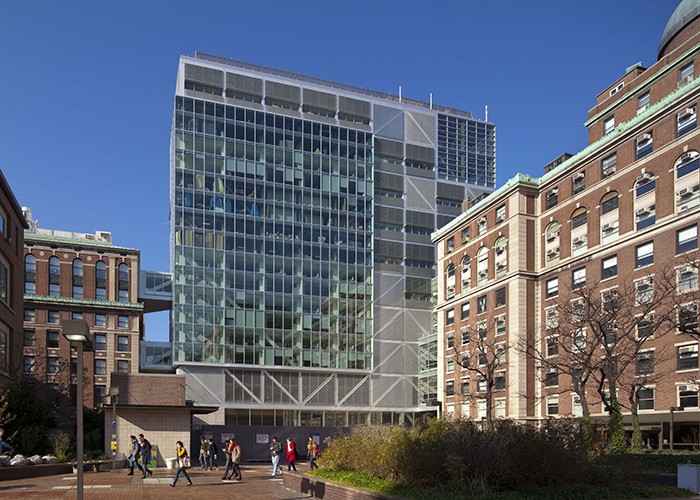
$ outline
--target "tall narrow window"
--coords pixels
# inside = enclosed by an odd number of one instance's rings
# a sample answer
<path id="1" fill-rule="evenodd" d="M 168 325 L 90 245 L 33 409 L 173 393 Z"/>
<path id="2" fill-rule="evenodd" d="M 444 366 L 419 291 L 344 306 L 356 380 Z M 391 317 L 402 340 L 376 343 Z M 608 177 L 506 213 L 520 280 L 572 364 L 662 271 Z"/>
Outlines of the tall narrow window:
<path id="1" fill-rule="evenodd" d="M 638 110 L 637 112 L 638 114 L 642 112 L 648 108 L 650 104 L 651 100 L 649 91 L 646 91 L 638 97 Z"/>
<path id="2" fill-rule="evenodd" d="M 587 251 L 587 228 L 588 212 L 585 207 L 580 207 L 572 214 L 571 223 L 571 235 L 572 255 L 575 256 Z"/>
<path id="3" fill-rule="evenodd" d="M 640 159 L 649 154 L 653 151 L 653 139 L 651 133 L 645 133 L 637 139 L 636 148 L 636 160 Z"/>
<path id="4" fill-rule="evenodd" d="M 72 282 L 72 298 L 83 299 L 83 263 L 80 259 L 76 259 L 73 261 Z"/>
<path id="5" fill-rule="evenodd" d="M 25 285 L 24 294 L 29 295 L 36 295 L 36 261 L 34 255 L 28 253 L 25 257 Z"/>
<path id="6" fill-rule="evenodd" d="M 455 268 L 454 264 L 450 263 L 447 267 L 445 274 L 446 294 L 446 299 L 452 299 L 455 295 Z"/>
<path id="7" fill-rule="evenodd" d="M 636 254 L 635 267 L 640 267 L 648 265 L 653 264 L 654 260 L 654 251 L 653 242 L 650 242 L 637 246 L 635 250 Z"/>
<path id="8" fill-rule="evenodd" d="M 603 159 L 601 163 L 602 173 L 602 177 L 606 177 L 611 175 L 616 172 L 617 160 L 617 154 L 613 152 L 613 154 Z"/>
<path id="9" fill-rule="evenodd" d="M 98 261 L 95 266 L 95 298 L 98 300 L 107 300 L 107 277 L 106 264 L 102 261 Z"/>
<path id="10" fill-rule="evenodd" d="M 601 243 L 606 244 L 616 240 L 619 234 L 619 194 L 614 191 L 608 193 L 601 199 L 600 206 Z"/>
<path id="11" fill-rule="evenodd" d="M 118 266 L 118 302 L 128 302 L 129 298 L 129 268 L 127 264 L 123 263 Z"/>
<path id="12" fill-rule="evenodd" d="M 616 117 L 612 116 L 607 118 L 604 121 L 604 129 L 603 134 L 607 134 L 613 131 L 615 127 L 615 118 Z"/>
<path id="13" fill-rule="evenodd" d="M 470 289 L 471 281 L 471 258 L 467 255 L 462 259 L 461 266 L 461 290 L 463 294 Z"/>
<path id="14" fill-rule="evenodd" d="M 685 66 L 680 69 L 679 74 L 679 80 L 682 84 L 688 81 L 694 76 L 694 61 Z"/>
<path id="15" fill-rule="evenodd" d="M 54 297 L 60 296 L 60 262 L 58 257 L 54 256 L 49 258 L 49 296 Z"/>
<path id="16" fill-rule="evenodd" d="M 697 125 L 697 107 L 695 106 L 686 108 L 677 115 L 677 136 L 679 137 L 695 129 Z"/>
<path id="17" fill-rule="evenodd" d="M 585 190 L 586 185 L 585 180 L 585 172 L 579 172 L 572 177 L 572 194 L 576 194 Z"/>

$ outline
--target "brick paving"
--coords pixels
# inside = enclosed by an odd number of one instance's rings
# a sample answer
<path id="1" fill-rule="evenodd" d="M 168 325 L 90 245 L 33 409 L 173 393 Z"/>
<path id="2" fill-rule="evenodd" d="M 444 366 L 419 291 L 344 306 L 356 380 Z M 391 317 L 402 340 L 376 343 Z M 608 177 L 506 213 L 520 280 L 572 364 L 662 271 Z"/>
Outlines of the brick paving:
<path id="1" fill-rule="evenodd" d="M 203 471 L 197 468 L 190 469 L 188 472 L 194 484 L 188 487 L 185 478 L 181 475 L 175 488 L 170 486 L 175 471 L 163 468 L 155 469 L 152 478 L 141 479 L 140 475 L 128 476 L 127 469 L 121 469 L 115 472 L 85 472 L 84 477 L 84 498 L 91 500 L 103 500 L 139 499 L 156 500 L 161 499 L 176 500 L 211 498 L 223 499 L 234 498 L 238 500 L 274 500 L 279 499 L 288 500 L 309 498 L 308 496 L 285 489 L 282 483 L 282 476 L 270 477 L 271 465 L 247 465 L 242 468 L 243 481 L 224 482 L 220 479 L 223 471 Z M 76 475 L 58 475 L 0 482 L 0 499 L 75 499 L 77 494 Z"/>

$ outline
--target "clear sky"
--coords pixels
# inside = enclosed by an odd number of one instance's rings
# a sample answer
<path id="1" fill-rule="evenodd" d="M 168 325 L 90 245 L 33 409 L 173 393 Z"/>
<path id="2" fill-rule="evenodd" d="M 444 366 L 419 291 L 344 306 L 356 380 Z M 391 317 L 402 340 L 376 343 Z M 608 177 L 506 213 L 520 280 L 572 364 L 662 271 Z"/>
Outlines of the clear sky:
<path id="1" fill-rule="evenodd" d="M 584 123 L 597 95 L 635 63 L 653 64 L 664 27 L 680 0 L 471 0 L 429 1 L 333 0 L 107 1 L 7 0 L 0 14 L 0 165 L 20 204 L 31 208 L 41 227 L 91 233 L 97 230 L 112 231 L 114 244 L 141 249 L 142 269 L 169 270 L 168 233 L 169 140 L 178 57 L 199 51 L 395 94 L 401 84 L 405 97 L 427 101 L 432 91 L 435 103 L 471 111 L 476 118 L 484 118 L 485 105 L 497 130 L 497 185 L 519 172 L 540 176 L 544 165 L 566 151 L 574 154 L 587 145 Z M 167 317 L 161 314 L 147 317 L 147 340 L 167 340 Z"/>

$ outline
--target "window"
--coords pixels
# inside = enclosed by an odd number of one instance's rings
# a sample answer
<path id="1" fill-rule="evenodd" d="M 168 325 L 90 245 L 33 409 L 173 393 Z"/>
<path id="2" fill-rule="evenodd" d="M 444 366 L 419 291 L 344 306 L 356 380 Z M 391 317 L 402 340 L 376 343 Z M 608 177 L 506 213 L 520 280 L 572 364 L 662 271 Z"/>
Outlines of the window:
<path id="1" fill-rule="evenodd" d="M 506 332 L 506 319 L 505 315 L 503 315 L 496 318 L 495 319 L 495 335 L 504 335 Z"/>
<path id="2" fill-rule="evenodd" d="M 60 333 L 57 331 L 48 331 L 47 334 L 47 348 L 59 348 L 59 343 Z"/>
<path id="3" fill-rule="evenodd" d="M 118 352 L 129 352 L 129 337 L 127 336 L 118 336 Z"/>
<path id="4" fill-rule="evenodd" d="M 447 267 L 445 273 L 446 295 L 446 299 L 452 299 L 455 295 L 455 268 L 454 264 L 450 263 Z"/>
<path id="5" fill-rule="evenodd" d="M 557 307 L 550 307 L 545 310 L 545 325 L 546 329 L 552 329 L 558 327 L 559 323 L 559 312 Z"/>
<path id="6" fill-rule="evenodd" d="M 610 257 L 609 257 L 602 260 L 602 279 L 606 279 L 617 276 L 618 271 L 617 264 L 617 256 L 615 255 Z"/>
<path id="7" fill-rule="evenodd" d="M 494 390 L 497 391 L 501 391 L 506 389 L 506 375 L 505 371 L 500 371 L 495 373 L 494 380 Z"/>
<path id="8" fill-rule="evenodd" d="M 650 226 L 655 223 L 655 205 L 650 205 L 650 206 L 639 209 L 635 212 L 636 218 L 636 229 L 641 230 Z"/>
<path id="9" fill-rule="evenodd" d="M 98 300 L 107 300 L 107 273 L 106 266 L 105 262 L 101 261 L 96 262 L 95 269 L 95 298 Z"/>
<path id="10" fill-rule="evenodd" d="M 677 347 L 677 370 L 681 370 L 698 369 L 698 344 L 691 344 Z"/>
<path id="11" fill-rule="evenodd" d="M 484 400 L 477 400 L 477 418 L 480 419 L 485 419 L 487 416 L 487 402 Z"/>
<path id="12" fill-rule="evenodd" d="M 107 344 L 106 335 L 104 334 L 96 334 L 95 337 L 95 350 L 100 351 L 108 350 L 107 349 Z"/>
<path id="13" fill-rule="evenodd" d="M 461 236 L 461 243 L 463 244 L 467 243 L 470 239 L 470 227 L 469 227 L 462 229 Z"/>
<path id="14" fill-rule="evenodd" d="M 639 268 L 640 267 L 648 265 L 653 264 L 654 260 L 654 255 L 653 242 L 649 242 L 636 247 L 636 256 L 635 267 Z"/>
<path id="15" fill-rule="evenodd" d="M 94 403 L 95 407 L 100 407 L 98 406 L 104 404 L 107 393 L 107 387 L 104 385 L 94 385 Z"/>
<path id="16" fill-rule="evenodd" d="M 128 373 L 129 371 L 129 361 L 127 360 L 118 360 L 117 363 L 117 369 L 118 373 Z"/>
<path id="17" fill-rule="evenodd" d="M 486 217 L 482 217 L 477 223 L 477 229 L 478 235 L 482 235 L 486 232 L 487 228 L 487 222 Z"/>
<path id="18" fill-rule="evenodd" d="M 506 361 L 506 348 L 504 343 L 500 343 L 495 345 L 495 356 L 498 363 L 505 363 Z"/>
<path id="19" fill-rule="evenodd" d="M 644 304 L 648 303 L 652 301 L 654 296 L 654 288 L 653 277 L 645 277 L 635 282 L 636 300 L 637 304 Z"/>
<path id="20" fill-rule="evenodd" d="M 694 62 L 690 62 L 690 63 L 680 69 L 679 74 L 679 80 L 680 82 L 684 82 L 688 80 L 694 76 Z"/>
<path id="21" fill-rule="evenodd" d="M 95 375 L 100 376 L 105 376 L 107 371 L 106 366 L 106 360 L 104 359 L 96 358 L 95 361 Z"/>
<path id="22" fill-rule="evenodd" d="M 583 416 L 583 412 L 581 400 L 580 396 L 577 394 L 572 394 L 572 415 L 576 417 L 580 417 Z"/>
<path id="23" fill-rule="evenodd" d="M 643 388 L 638 391 L 638 406 L 639 410 L 654 410 L 654 388 Z"/>
<path id="24" fill-rule="evenodd" d="M 485 378 L 481 376 L 479 376 L 477 380 L 477 391 L 480 392 L 485 392 L 487 389 L 487 383 Z"/>
<path id="25" fill-rule="evenodd" d="M 546 193 L 546 209 L 550 209 L 558 204 L 558 188 L 554 188 L 552 189 Z"/>
<path id="26" fill-rule="evenodd" d="M 0 301 L 1 301 L 9 305 L 9 298 L 8 291 L 10 287 L 10 277 L 7 266 L 4 261 L 0 260 Z"/>
<path id="27" fill-rule="evenodd" d="M 498 207 L 496 211 L 496 223 L 499 223 L 504 221 L 506 217 L 506 209 L 505 205 L 501 205 L 503 206 Z"/>
<path id="28" fill-rule="evenodd" d="M 451 237 L 446 240 L 446 251 L 448 252 L 452 252 L 455 248 L 455 242 L 454 237 Z"/>
<path id="29" fill-rule="evenodd" d="M 679 405 L 683 408 L 698 408 L 698 390 L 697 386 L 689 384 L 683 384 L 678 386 L 678 395 Z"/>
<path id="30" fill-rule="evenodd" d="M 31 323 L 35 322 L 35 310 L 33 309 L 24 309 L 24 321 L 27 322 Z"/>
<path id="31" fill-rule="evenodd" d="M 488 330 L 487 325 L 485 321 L 480 321 L 482 322 L 477 323 L 477 334 L 479 339 L 481 340 L 486 339 L 488 334 Z"/>
<path id="32" fill-rule="evenodd" d="M 616 210 L 618 210 L 619 206 L 619 195 L 615 192 L 611 192 L 606 195 L 601 201 L 601 215 L 607 214 Z"/>
<path id="33" fill-rule="evenodd" d="M 58 311 L 48 311 L 48 323 L 51 324 L 59 324 L 60 322 L 60 312 Z"/>
<path id="34" fill-rule="evenodd" d="M 73 261 L 72 282 L 72 298 L 83 299 L 83 264 L 80 259 L 76 259 Z"/>
<path id="35" fill-rule="evenodd" d="M 610 176 L 616 172 L 617 159 L 617 155 L 618 154 L 614 153 L 603 159 L 601 164 L 602 172 L 602 177 L 604 178 Z"/>
<path id="36" fill-rule="evenodd" d="M 123 315 L 119 315 L 118 318 L 118 328 L 129 328 L 129 320 L 128 316 Z"/>
<path id="37" fill-rule="evenodd" d="M 467 378 L 461 380 L 460 394 L 463 396 L 468 396 L 470 393 L 470 380 L 471 379 Z"/>
<path id="38" fill-rule="evenodd" d="M 470 338 L 471 336 L 468 328 L 464 326 L 461 330 L 461 343 L 462 345 L 466 345 L 470 342 Z"/>
<path id="39" fill-rule="evenodd" d="M 638 160 L 649 154 L 653 151 L 653 141 L 651 133 L 646 133 L 637 139 L 636 146 L 636 159 Z"/>
<path id="40" fill-rule="evenodd" d="M 605 345 L 612 345 L 616 343 L 618 338 L 618 332 L 617 323 L 613 321 L 609 324 L 602 325 L 602 332 L 604 337 Z"/>
<path id="41" fill-rule="evenodd" d="M 496 308 L 501 307 L 506 305 L 506 289 L 504 286 L 503 288 L 497 289 L 495 292 L 495 306 Z"/>
<path id="42" fill-rule="evenodd" d="M 35 364 L 35 360 L 34 356 L 24 356 L 23 359 L 23 370 L 25 374 L 30 374 L 34 372 Z"/>
<path id="43" fill-rule="evenodd" d="M 446 325 L 450 325 L 454 324 L 454 309 L 450 309 L 446 311 L 445 320 Z"/>
<path id="44" fill-rule="evenodd" d="M 8 368 L 9 348 L 8 340 L 9 336 L 9 333 L 6 328 L 2 322 L 0 322 L 0 370 L 6 373 Z"/>
<path id="45" fill-rule="evenodd" d="M 484 246 L 480 248 L 477 254 L 477 284 L 481 285 L 485 284 L 488 280 L 488 248 Z"/>
<path id="46" fill-rule="evenodd" d="M 24 347 L 28 347 L 32 348 L 35 347 L 35 341 L 36 339 L 34 330 L 24 330 L 24 344 L 23 342 Z"/>
<path id="47" fill-rule="evenodd" d="M 546 338 L 546 348 L 547 356 L 549 357 L 558 355 L 558 349 L 559 343 L 558 336 L 550 336 Z"/>
<path id="48" fill-rule="evenodd" d="M 454 372 L 454 368 L 455 362 L 453 357 L 448 357 L 446 360 L 446 372 L 448 373 L 452 373 Z"/>
<path id="49" fill-rule="evenodd" d="M 118 302 L 128 302 L 129 298 L 129 268 L 127 264 L 123 263 L 118 266 Z"/>
<path id="50" fill-rule="evenodd" d="M 697 224 L 692 226 L 688 227 L 677 231 L 676 253 L 679 254 L 687 252 L 698 248 Z"/>
<path id="51" fill-rule="evenodd" d="M 36 295 L 36 266 L 35 257 L 31 254 L 27 254 L 25 257 L 25 264 L 24 268 L 25 274 L 25 281 L 24 294 L 29 295 Z"/>
<path id="52" fill-rule="evenodd" d="M 576 194 L 585 190 L 586 185 L 585 182 L 585 172 L 579 172 L 572 177 L 572 194 Z"/>
<path id="53" fill-rule="evenodd" d="M 698 330 L 698 303 L 688 303 L 680 306 L 678 310 L 678 328 L 681 333 L 696 333 Z"/>
<path id="54" fill-rule="evenodd" d="M 651 100 L 649 91 L 647 91 L 640 95 L 637 100 L 638 102 L 638 110 L 637 112 L 638 114 L 645 110 L 649 107 Z"/>
<path id="55" fill-rule="evenodd" d="M 618 308 L 618 290 L 615 288 L 601 292 L 602 300 L 602 306 L 603 310 L 607 312 L 616 311 Z"/>
<path id="56" fill-rule="evenodd" d="M 551 279 L 546 282 L 546 298 L 550 298 L 558 296 L 558 278 L 553 278 L 555 279 Z"/>
<path id="57" fill-rule="evenodd" d="M 446 336 L 446 344 L 448 349 L 454 348 L 454 336 L 453 332 L 448 332 Z"/>
<path id="58" fill-rule="evenodd" d="M 603 131 L 604 135 L 609 133 L 613 131 L 615 127 L 615 120 L 614 116 L 612 116 L 605 119 L 604 122 L 603 126 L 604 130 Z"/>
<path id="59" fill-rule="evenodd" d="M 50 374 L 55 374 L 59 372 L 59 358 L 57 357 L 51 356 L 47 358 L 47 372 Z"/>
<path id="60" fill-rule="evenodd" d="M 559 398 L 558 394 L 553 396 L 547 396 L 547 415 L 559 415 Z"/>
<path id="61" fill-rule="evenodd" d="M 82 320 L 83 318 L 83 313 L 79 312 L 72 312 L 71 315 L 71 319 L 74 320 Z"/>
<path id="62" fill-rule="evenodd" d="M 487 308 L 487 297 L 485 294 L 484 296 L 478 297 L 477 300 L 477 314 L 482 314 L 486 312 Z"/>
<path id="63" fill-rule="evenodd" d="M 453 396 L 454 394 L 454 382 L 452 381 L 447 381 L 445 385 L 445 390 L 446 396 Z"/>
<path id="64" fill-rule="evenodd" d="M 586 282 L 586 268 L 582 267 L 572 271 L 572 289 L 578 289 L 584 287 Z"/>
<path id="65" fill-rule="evenodd" d="M 583 208 L 578 210 L 572 215 L 572 219 L 571 224 L 573 229 L 583 226 L 587 223 L 587 212 L 585 208 Z"/>
<path id="66" fill-rule="evenodd" d="M 462 259 L 461 266 L 461 280 L 462 294 L 470 289 L 471 277 L 471 258 L 467 255 Z"/>
<path id="67" fill-rule="evenodd" d="M 95 314 L 95 326 L 104 327 L 106 326 L 106 315 L 104 314 Z"/>
<path id="68" fill-rule="evenodd" d="M 465 320 L 469 318 L 470 314 L 470 302 L 466 302 L 461 305 L 461 314 L 460 318 L 461 320 Z"/>
<path id="69" fill-rule="evenodd" d="M 654 351 L 645 351 L 637 354 L 636 361 L 636 375 L 641 376 L 654 374 Z"/>
<path id="70" fill-rule="evenodd" d="M 553 387 L 558 386 L 558 369 L 555 367 L 548 367 L 545 372 L 545 387 Z"/>
<path id="71" fill-rule="evenodd" d="M 696 290 L 698 289 L 698 269 L 693 265 L 685 265 L 677 270 L 678 293 L 683 293 Z"/>
<path id="72" fill-rule="evenodd" d="M 679 137 L 695 129 L 697 125 L 697 110 L 696 105 L 685 109 L 677 115 L 677 136 Z"/>
<path id="73" fill-rule="evenodd" d="M 60 296 L 60 262 L 58 257 L 54 256 L 49 258 L 49 296 L 54 297 Z"/>
<path id="74" fill-rule="evenodd" d="M 696 151 L 690 151 L 683 154 L 677 161 L 675 165 L 677 178 L 679 179 L 693 172 L 697 171 L 700 167 L 700 154 Z"/>

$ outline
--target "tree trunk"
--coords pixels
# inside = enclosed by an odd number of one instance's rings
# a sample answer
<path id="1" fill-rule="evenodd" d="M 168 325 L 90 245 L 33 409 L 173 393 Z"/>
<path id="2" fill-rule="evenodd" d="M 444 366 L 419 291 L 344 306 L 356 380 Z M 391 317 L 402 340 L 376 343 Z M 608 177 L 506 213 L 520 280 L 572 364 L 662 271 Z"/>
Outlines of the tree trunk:
<path id="1" fill-rule="evenodd" d="M 642 447 L 642 434 L 639 421 L 638 408 L 638 402 L 637 395 L 639 388 L 633 386 L 630 390 L 629 399 L 632 418 L 633 429 L 632 444 L 632 450 L 639 451 Z"/>

